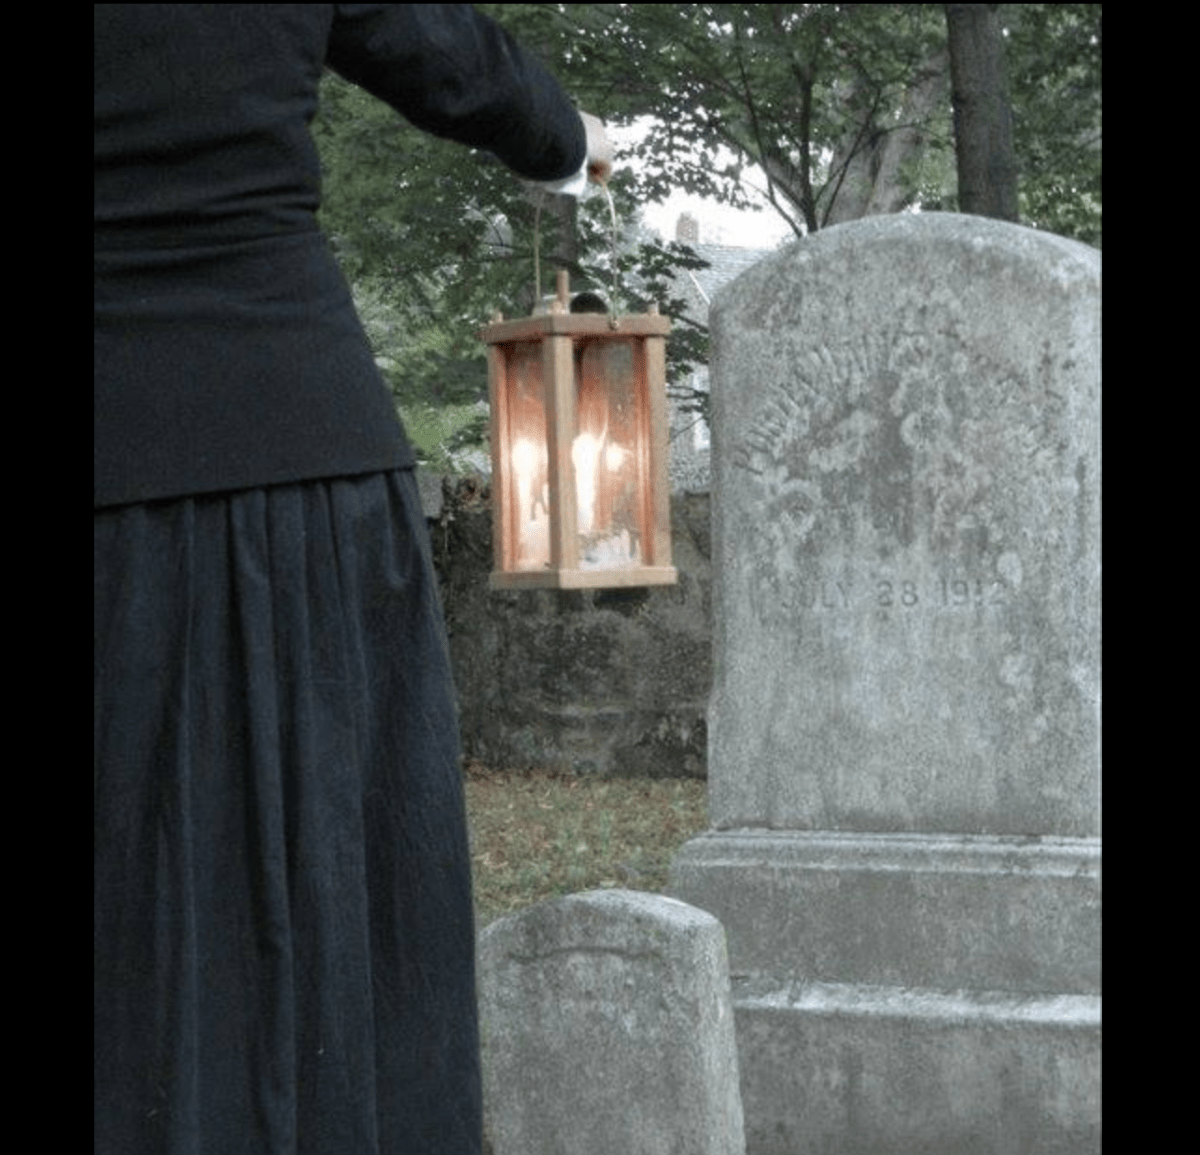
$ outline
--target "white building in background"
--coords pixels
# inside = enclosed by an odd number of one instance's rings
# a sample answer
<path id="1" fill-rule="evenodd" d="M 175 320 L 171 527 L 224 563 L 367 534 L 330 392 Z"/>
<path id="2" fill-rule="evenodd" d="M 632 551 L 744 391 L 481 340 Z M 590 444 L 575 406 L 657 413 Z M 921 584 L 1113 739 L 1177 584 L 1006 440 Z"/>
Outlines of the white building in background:
<path id="1" fill-rule="evenodd" d="M 690 212 L 679 215 L 675 230 L 675 239 L 691 248 L 709 264 L 706 269 L 681 272 L 674 292 L 687 302 L 689 314 L 698 322 L 707 325 L 710 303 L 716 291 L 747 269 L 772 253 L 774 249 L 707 243 L 702 240 L 699 222 Z M 707 492 L 710 484 L 710 430 L 707 420 L 701 415 L 683 410 L 677 403 L 672 403 L 670 417 L 669 479 L 672 492 Z M 697 392 L 708 392 L 708 366 L 698 366 L 687 384 Z"/>

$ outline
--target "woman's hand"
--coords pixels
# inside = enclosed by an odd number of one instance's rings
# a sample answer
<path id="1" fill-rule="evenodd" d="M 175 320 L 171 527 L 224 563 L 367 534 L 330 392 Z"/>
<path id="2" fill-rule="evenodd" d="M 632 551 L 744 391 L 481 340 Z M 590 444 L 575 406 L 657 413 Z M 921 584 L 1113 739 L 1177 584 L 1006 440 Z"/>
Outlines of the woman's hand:
<path id="1" fill-rule="evenodd" d="M 615 152 L 613 144 L 606 132 L 602 122 L 596 117 L 581 111 L 579 114 L 584 124 L 587 136 L 587 153 L 586 168 L 588 179 L 599 184 L 606 184 L 611 176 Z"/>

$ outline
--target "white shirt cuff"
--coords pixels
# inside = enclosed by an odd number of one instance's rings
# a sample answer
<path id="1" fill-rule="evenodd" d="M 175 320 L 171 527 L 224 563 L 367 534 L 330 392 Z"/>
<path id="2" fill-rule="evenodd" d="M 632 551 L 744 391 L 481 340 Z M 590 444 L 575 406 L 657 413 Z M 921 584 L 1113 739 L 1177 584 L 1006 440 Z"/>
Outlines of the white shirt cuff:
<path id="1" fill-rule="evenodd" d="M 529 182 L 536 187 L 551 193 L 561 194 L 581 198 L 586 190 L 588 181 L 587 170 L 587 163 L 586 159 L 578 172 L 568 177 L 553 181 L 539 181 Z"/>

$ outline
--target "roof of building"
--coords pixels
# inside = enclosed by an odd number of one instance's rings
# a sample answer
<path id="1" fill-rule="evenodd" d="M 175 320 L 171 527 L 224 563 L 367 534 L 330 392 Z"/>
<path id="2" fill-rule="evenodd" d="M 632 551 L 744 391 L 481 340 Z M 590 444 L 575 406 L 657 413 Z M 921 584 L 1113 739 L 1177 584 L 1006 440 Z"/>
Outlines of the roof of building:
<path id="1" fill-rule="evenodd" d="M 707 268 L 679 272 L 678 279 L 680 295 L 688 302 L 689 310 L 700 320 L 705 319 L 713 296 L 720 288 L 750 267 L 773 253 L 773 249 L 744 248 L 732 246 L 690 242 L 690 247 L 709 264 Z"/>

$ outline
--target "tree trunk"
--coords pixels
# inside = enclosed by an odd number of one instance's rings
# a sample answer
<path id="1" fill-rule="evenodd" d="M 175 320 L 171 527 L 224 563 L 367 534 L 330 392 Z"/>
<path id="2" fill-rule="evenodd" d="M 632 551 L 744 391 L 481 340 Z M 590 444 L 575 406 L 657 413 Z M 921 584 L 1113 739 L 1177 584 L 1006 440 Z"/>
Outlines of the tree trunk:
<path id="1" fill-rule="evenodd" d="M 920 157 L 926 146 L 927 135 L 925 128 L 946 99 L 946 53 L 940 50 L 914 71 L 897 117 L 889 126 L 870 107 L 870 100 L 864 95 L 852 93 L 847 99 L 848 107 L 861 106 L 863 120 L 835 150 L 828 187 L 821 196 L 827 201 L 819 225 L 825 227 L 868 216 L 896 213 L 908 207 L 913 201 L 913 186 L 904 174 L 905 168 Z"/>
<path id="2" fill-rule="evenodd" d="M 997 4 L 946 4 L 945 9 L 947 27 L 956 146 L 959 208 L 962 212 L 1013 221 L 1018 219 L 1016 166 L 999 9 Z"/>

